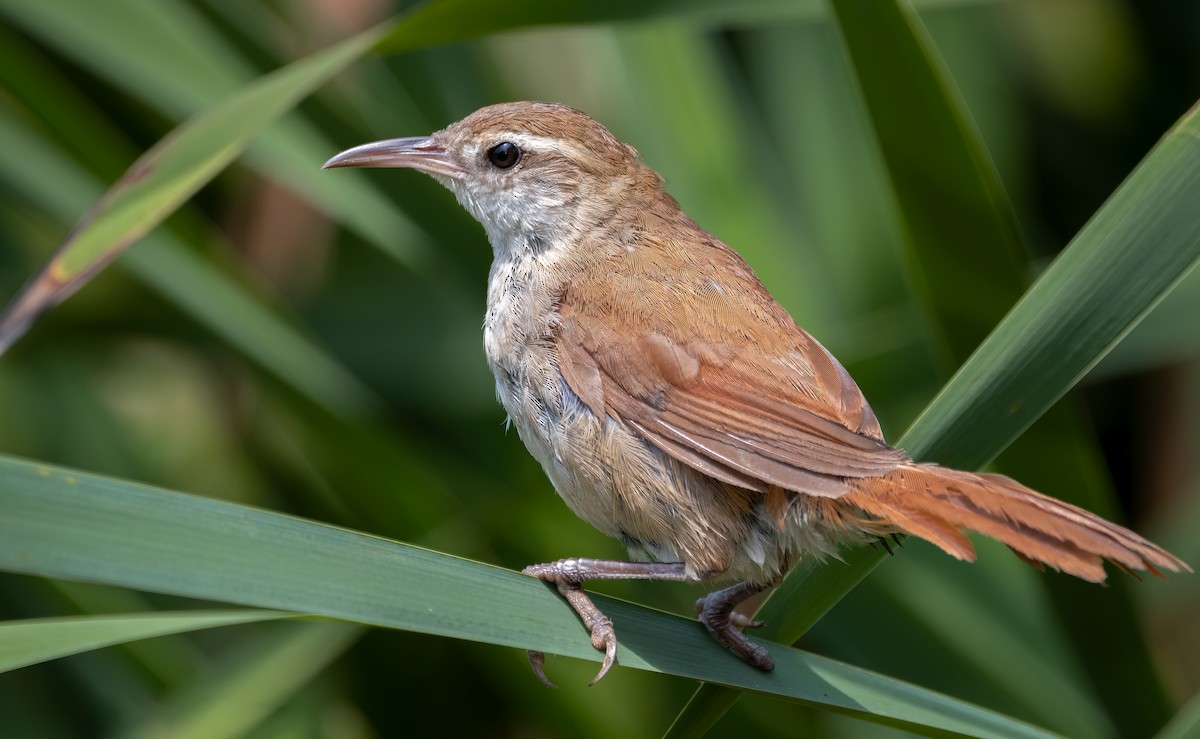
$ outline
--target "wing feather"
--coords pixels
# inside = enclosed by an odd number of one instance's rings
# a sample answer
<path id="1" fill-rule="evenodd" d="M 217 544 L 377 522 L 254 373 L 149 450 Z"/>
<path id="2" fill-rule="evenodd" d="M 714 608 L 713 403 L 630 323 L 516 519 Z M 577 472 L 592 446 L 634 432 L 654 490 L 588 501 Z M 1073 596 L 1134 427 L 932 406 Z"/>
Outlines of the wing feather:
<path id="1" fill-rule="evenodd" d="M 670 270 L 662 251 L 670 244 L 642 244 L 643 248 L 624 251 L 615 260 L 638 260 L 637 264 L 598 263 L 576 278 L 560 298 L 558 327 L 553 338 L 556 358 L 567 384 L 594 413 L 610 415 L 626 423 L 662 451 L 696 469 L 733 485 L 764 492 L 771 486 L 827 497 L 840 497 L 849 491 L 848 478 L 880 476 L 906 462 L 907 456 L 886 444 L 867 402 L 841 365 L 778 306 L 741 259 L 716 239 L 708 239 L 697 252 L 712 268 L 689 271 Z M 655 320 L 664 314 L 677 317 L 673 323 Z"/>

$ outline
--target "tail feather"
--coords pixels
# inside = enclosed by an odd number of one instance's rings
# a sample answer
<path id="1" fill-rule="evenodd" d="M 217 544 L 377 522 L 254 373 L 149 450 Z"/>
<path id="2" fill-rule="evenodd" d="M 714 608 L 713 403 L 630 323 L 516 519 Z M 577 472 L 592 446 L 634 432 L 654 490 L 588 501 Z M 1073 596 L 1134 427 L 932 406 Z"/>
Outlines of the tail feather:
<path id="1" fill-rule="evenodd" d="M 1093 582 L 1102 582 L 1106 576 L 1102 561 L 1107 560 L 1127 571 L 1146 569 L 1158 575 L 1159 569 L 1191 571 L 1185 563 L 1141 536 L 1082 509 L 1040 494 L 1002 475 L 968 473 L 929 465 L 906 464 L 880 477 L 857 480 L 853 489 L 843 500 L 858 507 L 871 518 L 930 541 L 958 559 L 973 560 L 976 552 L 962 529 L 974 530 L 1003 542 L 1025 560 L 1046 565 Z"/>

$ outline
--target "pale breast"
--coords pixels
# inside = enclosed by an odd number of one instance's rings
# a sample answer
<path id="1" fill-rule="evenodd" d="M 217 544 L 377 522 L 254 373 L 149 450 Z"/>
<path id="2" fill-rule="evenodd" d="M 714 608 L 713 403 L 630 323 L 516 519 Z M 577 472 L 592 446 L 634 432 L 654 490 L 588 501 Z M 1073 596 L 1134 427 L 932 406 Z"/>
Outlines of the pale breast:
<path id="1" fill-rule="evenodd" d="M 611 496 L 611 471 L 600 459 L 603 422 L 585 407 L 566 385 L 558 371 L 550 336 L 558 320 L 554 303 L 557 293 L 545 280 L 554 270 L 547 269 L 546 260 L 531 255 L 519 259 L 506 255 L 496 261 L 489 276 L 488 309 L 484 324 L 485 352 L 496 379 L 497 396 L 528 450 L 540 463 L 561 497 L 578 516 L 608 535 L 623 535 L 611 507 L 601 502 Z"/>

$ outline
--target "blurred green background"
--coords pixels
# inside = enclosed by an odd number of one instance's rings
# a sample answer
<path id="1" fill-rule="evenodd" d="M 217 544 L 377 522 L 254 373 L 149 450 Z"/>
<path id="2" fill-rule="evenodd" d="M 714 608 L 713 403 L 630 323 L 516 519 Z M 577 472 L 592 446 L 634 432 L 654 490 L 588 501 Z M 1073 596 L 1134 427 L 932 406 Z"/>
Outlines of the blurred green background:
<path id="1" fill-rule="evenodd" d="M 320 163 L 340 149 L 374 139 L 429 133 L 488 103 L 531 98 L 583 108 L 640 151 L 689 214 L 747 257 L 779 301 L 850 368 L 892 437 L 897 438 L 954 370 L 907 276 L 895 201 L 841 39 L 820 5 L 801 3 L 785 12 L 755 11 L 717 26 L 695 17 L 521 32 L 359 62 L 254 141 L 248 152 L 126 256 L 41 321 L 0 362 L 0 452 L 315 518 L 511 568 L 572 555 L 620 557 L 621 549 L 569 514 L 503 418 L 482 353 L 480 329 L 490 251 L 482 231 L 436 183 L 409 171 L 318 172 Z M 256 77 L 402 10 L 382 0 L 277 2 L 0 0 L 0 298 L 15 294 L 88 207 L 139 155 L 190 115 L 224 99 Z M 1070 734 L 1149 736 L 1200 688 L 1200 579 L 1182 575 L 1129 586 L 1139 616 L 1132 633 L 1070 634 L 1054 614 L 1077 592 L 1064 576 L 1036 574 L 999 546 L 979 541 L 980 563 L 965 566 L 913 540 L 805 636 L 801 647 L 901 678 Z M 921 15 L 975 119 L 1016 209 L 1035 275 L 1069 241 L 1166 130 L 1200 98 L 1200 3 L 1045 0 L 1043 2 L 933 2 Z M 594 664 L 549 658 L 559 692 L 542 689 L 517 650 L 374 629 L 300 658 L 314 672 L 243 731 L 256 736 L 638 736 L 663 732 L 695 687 L 686 680 L 621 669 L 588 690 Z M 1087 378 L 1077 394 L 1104 458 L 1125 521 L 1196 566 L 1200 549 L 1200 275 L 1193 274 Z M 262 624 L 170 637 L 76 656 L 0 675 L 0 734 L 19 736 L 180 735 L 157 725 L 214 686 L 231 684 L 293 624 Z M 179 599 L 0 574 L 0 617 L 8 619 L 168 607 Z M 749 696 L 715 727 L 713 736 L 891 736 L 898 732 L 796 705 Z M 1132 653 L 1154 665 L 1161 686 L 1145 706 L 1123 706 L 1093 675 Z M 594 589 L 683 614 L 702 590 L 678 584 L 604 583 Z M 242 304 L 203 292 L 212 272 L 284 318 L 277 326 L 240 313 Z M 278 326 L 292 327 L 325 351 L 310 363 Z M 1051 439 L 1021 453 L 1051 467 L 1060 453 Z M 1109 588 L 1080 595 L 1102 610 Z"/>

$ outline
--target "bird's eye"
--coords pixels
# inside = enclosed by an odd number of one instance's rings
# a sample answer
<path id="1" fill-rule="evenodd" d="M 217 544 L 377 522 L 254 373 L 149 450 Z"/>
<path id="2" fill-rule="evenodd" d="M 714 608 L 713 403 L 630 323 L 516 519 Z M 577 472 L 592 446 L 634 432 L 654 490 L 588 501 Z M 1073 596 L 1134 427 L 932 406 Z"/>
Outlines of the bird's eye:
<path id="1" fill-rule="evenodd" d="M 500 169 L 507 169 L 515 165 L 521 157 L 521 151 L 518 146 L 510 142 L 502 142 L 489 149 L 487 153 L 488 159 L 494 166 Z"/>

